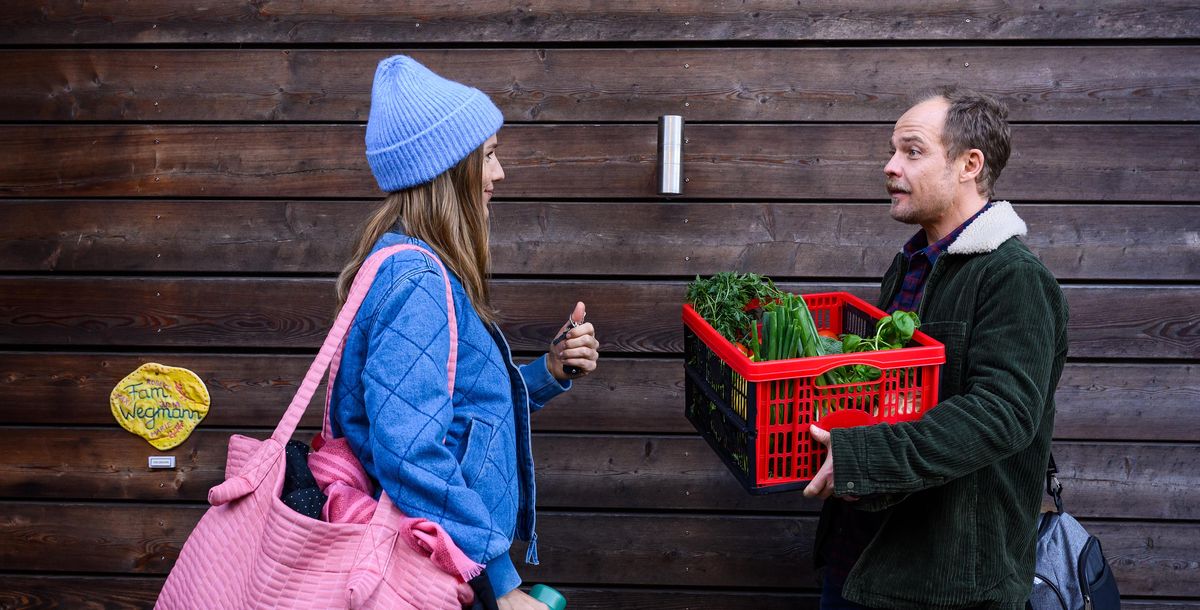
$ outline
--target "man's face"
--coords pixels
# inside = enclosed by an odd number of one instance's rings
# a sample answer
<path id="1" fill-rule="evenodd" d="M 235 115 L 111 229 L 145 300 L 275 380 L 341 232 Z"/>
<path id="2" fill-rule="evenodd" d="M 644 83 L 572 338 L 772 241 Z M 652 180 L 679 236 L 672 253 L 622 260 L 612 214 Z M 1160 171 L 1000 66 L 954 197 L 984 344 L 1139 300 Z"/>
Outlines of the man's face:
<path id="1" fill-rule="evenodd" d="M 930 225 L 952 208 L 957 183 L 941 137 L 949 105 L 943 98 L 934 98 L 913 106 L 896 123 L 891 139 L 892 156 L 885 167 L 885 185 L 891 197 L 890 215 L 896 220 L 909 224 Z"/>

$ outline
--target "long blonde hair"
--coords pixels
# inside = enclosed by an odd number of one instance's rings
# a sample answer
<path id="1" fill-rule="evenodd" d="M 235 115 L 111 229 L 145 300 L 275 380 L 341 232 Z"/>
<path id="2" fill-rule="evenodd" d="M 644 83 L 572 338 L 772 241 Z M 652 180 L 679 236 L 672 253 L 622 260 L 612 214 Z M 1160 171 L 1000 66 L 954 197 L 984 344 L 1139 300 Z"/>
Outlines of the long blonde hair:
<path id="1" fill-rule="evenodd" d="M 451 168 L 429 182 L 388 194 L 383 203 L 368 219 L 355 244 L 352 257 L 340 273 L 337 282 L 338 310 L 344 304 L 355 275 L 380 237 L 394 227 L 429 244 L 448 269 L 458 277 L 478 315 L 488 324 L 495 322 L 499 316 L 490 303 L 489 278 L 490 274 L 489 231 L 483 195 L 483 167 L 484 155 L 482 145 Z"/>

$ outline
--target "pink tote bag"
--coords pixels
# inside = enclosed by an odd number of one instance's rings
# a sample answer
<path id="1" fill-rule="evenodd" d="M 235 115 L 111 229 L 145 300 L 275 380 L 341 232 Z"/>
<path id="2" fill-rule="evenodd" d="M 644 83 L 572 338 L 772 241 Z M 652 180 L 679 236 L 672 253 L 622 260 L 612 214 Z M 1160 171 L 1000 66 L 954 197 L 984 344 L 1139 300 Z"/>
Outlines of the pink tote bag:
<path id="1" fill-rule="evenodd" d="M 345 336 L 383 260 L 401 250 L 419 250 L 437 263 L 445 280 L 451 334 L 449 387 L 453 391 L 457 346 L 457 333 L 451 290 L 446 270 L 432 253 L 407 243 L 378 250 L 365 261 L 355 279 L 348 298 L 291 403 L 270 438 L 261 441 L 236 434 L 230 438 L 225 481 L 209 490 L 210 507 L 187 539 L 154 607 L 160 610 L 246 610 L 255 608 L 457 610 L 474 601 L 473 590 L 463 581 L 468 577 L 447 556 L 463 557 L 443 529 L 432 522 L 404 516 L 383 493 L 367 523 L 334 523 L 311 519 L 283 504 L 280 498 L 285 474 L 285 444 L 291 438 L 323 375 L 343 346 Z"/>

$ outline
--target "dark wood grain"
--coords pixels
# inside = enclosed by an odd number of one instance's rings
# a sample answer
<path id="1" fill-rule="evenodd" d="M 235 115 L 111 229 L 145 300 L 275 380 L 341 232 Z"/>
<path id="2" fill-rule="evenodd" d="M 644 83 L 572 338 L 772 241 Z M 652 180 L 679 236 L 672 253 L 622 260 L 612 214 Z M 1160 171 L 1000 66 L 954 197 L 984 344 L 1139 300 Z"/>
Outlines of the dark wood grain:
<path id="1" fill-rule="evenodd" d="M 1200 367 L 1190 364 L 1175 366 L 1159 364 L 1123 364 L 1070 364 L 1064 368 L 1056 396 L 1056 413 L 1055 437 L 1066 439 L 1137 439 L 1151 441 L 1200 441 Z"/>
<path id="2" fill-rule="evenodd" d="M 11 271 L 58 271 L 227 272 L 246 273 L 339 272 L 351 253 L 353 234 L 382 200 L 363 200 L 339 202 L 117 200 L 91 201 L 0 201 L 0 269 Z"/>
<path id="3" fill-rule="evenodd" d="M 0 608 L 7 610 L 67 610 L 71 609 L 140 610 L 151 610 L 163 585 L 163 577 L 113 577 L 0 574 Z"/>
<path id="4" fill-rule="evenodd" d="M 557 588 L 569 600 L 571 609 L 594 610 L 683 610 L 712 609 L 729 610 L 817 610 L 819 606 L 819 593 L 789 593 L 763 590 L 730 592 L 720 591 L 633 589 L 584 588 L 557 584 Z M 1200 610 L 1200 600 L 1174 599 L 1122 599 L 1122 608 L 1141 610 Z"/>
<path id="5" fill-rule="evenodd" d="M 811 545 L 814 523 L 803 518 L 578 513 L 572 514 L 548 512 L 539 516 L 539 548 L 542 566 L 522 566 L 522 576 L 529 582 L 608 582 L 624 584 L 665 584 L 750 587 L 768 590 L 778 587 L 796 588 L 814 586 L 817 577 L 811 570 Z M 1084 521 L 1085 528 L 1103 541 L 1105 551 L 1124 595 L 1189 595 L 1200 568 L 1193 559 L 1200 550 L 1200 536 L 1191 524 Z M 698 558 L 694 549 L 703 549 Z"/>
<path id="6" fill-rule="evenodd" d="M 1067 510 L 1076 515 L 1093 518 L 1153 518 L 1165 520 L 1183 520 L 1200 518 L 1200 511 L 1191 507 L 1200 505 L 1200 498 L 1195 498 L 1197 483 L 1190 481 L 1200 469 L 1191 465 L 1192 460 L 1200 460 L 1200 445 L 1159 443 L 1135 445 L 1115 442 L 1102 443 L 1054 442 L 1053 453 L 1060 470 L 1059 477 L 1064 486 L 1064 496 Z M 1064 460 L 1068 465 L 1060 466 Z"/>
<path id="7" fill-rule="evenodd" d="M 163 578 L 148 577 L 144 578 L 84 577 L 0 575 L 0 608 L 30 610 L 71 609 L 95 606 L 115 610 L 151 609 L 163 583 Z M 667 590 L 565 586 L 560 584 L 555 588 L 568 598 L 571 609 L 596 610 L 680 610 L 700 608 L 719 608 L 723 610 L 817 610 L 819 598 L 816 592 L 745 592 L 698 590 Z M 1192 610 L 1190 606 L 1177 606 L 1179 610 Z"/>
<path id="8" fill-rule="evenodd" d="M 21 501 L 2 503 L 0 523 L 0 571 L 91 572 L 110 574 L 152 574 L 165 575 L 173 564 L 184 541 L 203 513 L 202 506 L 175 504 L 118 504 Z"/>
<path id="9" fill-rule="evenodd" d="M 206 502 L 208 489 L 224 480 L 225 459 L 230 432 L 197 429 L 182 445 L 168 451 L 158 451 L 142 439 L 114 426 L 111 430 L 0 428 L 0 437 L 16 442 L 20 448 L 0 469 L 0 481 L 0 496 L 46 500 L 66 499 Z M 176 457 L 176 469 L 148 469 L 147 456 L 170 455 Z M 270 436 L 269 431 L 241 431 L 261 439 Z M 298 438 L 310 441 L 312 433 L 298 433 Z"/>
<path id="10" fill-rule="evenodd" d="M 1175 0 L 1147 4 L 1128 0 L 1067 0 L 1050 5 L 992 2 L 966 5 L 948 0 L 928 1 L 904 0 L 883 5 L 867 0 L 845 0 L 816 7 L 777 0 L 754 3 L 752 10 L 740 5 L 718 5 L 700 0 L 678 0 L 646 6 L 610 1 L 565 4 L 551 0 L 536 0 L 517 5 L 497 0 L 439 5 L 420 12 L 402 11 L 367 0 L 268 1 L 248 3 L 231 0 L 206 0 L 166 6 L 153 0 L 94 0 L 83 4 L 62 0 L 36 3 L 5 3 L 0 10 L 0 25 L 10 33 L 5 42 L 13 44 L 244 43 L 355 43 L 504 42 L 663 41 L 790 40 L 803 41 L 1100 39 L 1197 37 L 1198 11 L 1193 3 Z"/>
<path id="11" fill-rule="evenodd" d="M 880 162 L 886 160 L 891 126 L 827 127 L 748 125 L 744 126 L 694 125 L 685 128 L 689 142 L 684 150 L 684 175 L 690 182 L 684 187 L 686 195 L 702 197 L 709 193 L 738 193 L 743 197 L 782 198 L 873 198 L 881 177 Z M 996 185 L 997 198 L 1018 200 L 1138 200 L 1163 199 L 1189 201 L 1194 199 L 1189 186 L 1192 172 L 1176 173 L 1185 168 L 1200 168 L 1200 131 L 1196 140 L 1188 142 L 1176 141 L 1157 129 L 1127 125 L 1020 125 L 1012 127 L 1012 157 Z M 1115 139 L 1137 151 L 1136 158 L 1101 150 L 1101 146 L 1089 142 Z M 809 176 L 820 182 L 807 183 Z"/>
<path id="12" fill-rule="evenodd" d="M 0 352 L 0 424 L 114 424 L 108 405 L 110 394 L 119 381 L 144 363 L 155 362 L 189 369 L 199 376 L 208 390 L 213 407 L 204 420 L 204 426 L 225 427 L 274 427 L 298 389 L 315 355 L 260 354 L 252 355 L 166 353 L 150 355 Z M 323 381 L 301 425 L 310 428 L 320 427 L 325 385 Z"/>
<path id="13" fill-rule="evenodd" d="M 0 277 L 0 326 L 7 328 L 0 345 L 154 346 L 176 348 L 186 346 L 268 348 L 319 346 L 325 335 L 334 305 L 330 279 Z M 602 351 L 682 353 L 681 310 L 685 286 L 682 282 L 499 280 L 493 284 L 494 301 L 506 319 L 502 325 L 515 349 L 543 352 L 561 324 L 563 314 L 579 299 L 590 305 L 588 320 L 597 324 Z M 1065 286 L 1064 291 L 1071 309 L 1070 355 L 1079 357 L 1195 359 L 1200 352 L 1200 320 L 1193 305 L 1200 297 L 1200 287 L 1107 285 L 1103 286 Z M 781 284 L 787 290 L 799 293 L 845 290 L 873 300 L 879 289 L 875 284 Z"/>
<path id="14" fill-rule="evenodd" d="M 0 352 L 0 424 L 41 424 L 106 425 L 114 422 L 108 409 L 97 407 L 108 404 L 111 389 L 128 373 L 150 360 L 195 371 L 204 381 L 214 405 L 203 422 L 206 427 L 274 427 L 294 395 L 314 355 L 263 354 L 255 355 L 169 353 L 139 356 L 116 354 L 22 353 Z M 538 430 L 685 432 L 692 430 L 681 416 L 683 393 L 682 364 L 679 360 L 605 357 L 601 373 L 573 381 L 573 390 L 555 399 L 553 408 L 538 411 L 533 420 Z M 320 425 L 322 386 L 301 424 L 312 429 Z"/>
<path id="15" fill-rule="evenodd" d="M 507 176 L 490 211 L 497 297 L 512 344 L 526 359 L 542 350 L 575 299 L 587 300 L 605 352 L 601 370 L 534 416 L 542 566 L 525 567 L 521 543 L 511 552 L 526 582 L 550 582 L 566 594 L 573 609 L 817 609 L 817 584 L 810 557 L 817 505 L 796 495 L 747 495 L 684 418 L 679 308 L 686 278 L 734 268 L 765 273 L 802 292 L 841 288 L 873 298 L 881 271 L 913 229 L 889 220 L 881 181 L 891 127 L 916 89 L 950 80 L 998 95 L 1011 109 L 1015 150 L 996 195 L 1016 202 L 1031 231 L 1025 240 L 1064 284 L 1071 309 L 1070 358 L 1058 389 L 1055 446 L 1068 507 L 1102 541 L 1130 609 L 1200 610 L 1200 314 L 1200 197 L 1195 193 L 1200 160 L 1200 7 L 1192 0 L 1057 0 L 1049 3 L 841 0 L 821 6 L 777 0 L 750 3 L 497 0 L 396 6 L 362 0 L 48 0 L 0 3 L 0 270 L 0 479 L 0 608 L 149 608 L 221 472 L 229 433 L 267 434 L 292 396 L 331 320 L 331 278 L 344 262 L 351 234 L 381 196 L 364 161 L 362 138 L 375 62 L 392 53 L 410 53 L 440 73 L 484 89 L 505 114 L 501 154 Z M 191 368 L 205 380 L 215 404 L 189 442 L 163 453 L 118 428 L 106 404 L 116 381 L 147 360 Z M 685 117 L 684 197 L 657 197 L 655 120 L 665 113 Z M 150 471 L 146 457 L 176 455 L 175 471 Z M 303 420 L 302 439 L 319 423 L 318 404 Z"/>
<path id="16" fill-rule="evenodd" d="M 533 442 L 538 465 L 539 505 L 550 508 L 654 509 L 755 512 L 819 512 L 821 503 L 803 498 L 798 492 L 756 496 L 748 495 L 702 439 L 687 437 L 623 437 L 560 435 L 538 435 Z M 1200 502 L 1196 471 L 1200 466 L 1200 446 L 1193 444 L 1152 444 L 1056 442 L 1053 449 L 1070 510 L 1077 517 L 1147 519 L 1196 519 L 1200 511 L 1189 507 Z"/>
<path id="17" fill-rule="evenodd" d="M 1189 596 L 1194 594 L 1197 575 L 1191 572 L 1200 567 L 1196 559 L 1200 554 L 1200 541 L 1191 538 L 1188 532 L 1198 530 L 1193 524 L 1165 524 L 1162 530 L 1152 527 L 1144 527 L 1127 522 L 1085 522 L 1084 525 L 1092 535 L 1101 540 L 1105 554 L 1116 576 L 1123 595 Z M 1183 560 L 1167 558 L 1175 553 L 1190 559 Z"/>
<path id="18" fill-rule="evenodd" d="M 509 121 L 619 121 L 678 113 L 693 121 L 894 121 L 905 109 L 930 70 L 940 70 L 942 78 L 996 94 L 1009 106 L 1011 121 L 1150 120 L 1193 120 L 1200 116 L 1200 78 L 1190 67 L 1200 61 L 1200 46 L 1115 46 L 1099 47 L 652 49 L 422 50 L 410 54 L 439 73 L 482 89 L 498 103 Z M 366 121 L 375 64 L 391 52 L 343 50 L 67 50 L 0 51 L 0 89 L 7 93 L 0 120 L 207 121 Z M 780 66 L 803 66 L 802 74 Z"/>
<path id="19" fill-rule="evenodd" d="M 723 610 L 818 610 L 820 596 L 815 592 L 723 591 L 719 590 L 585 587 L 558 584 L 555 588 L 568 598 L 572 609 L 587 610 L 694 610 L 698 608 L 719 608 Z M 113 610 L 150 610 L 162 585 L 163 579 L 153 577 L 139 578 L 38 576 L 4 575 L 0 580 L 0 607 L 43 610 L 86 607 L 90 604 Z M 1140 610 L 1200 610 L 1200 601 L 1181 599 L 1123 599 L 1122 607 Z"/>
<path id="20" fill-rule="evenodd" d="M 729 269 L 750 270 L 771 276 L 877 279 L 915 228 L 891 220 L 886 205 L 859 204 L 595 203 L 496 202 L 491 212 L 493 271 L 500 274 L 629 275 L 707 275 Z M 348 257 L 354 232 L 379 203 L 373 200 L 328 202 L 308 201 L 32 200 L 3 202 L 0 211 L 0 270 L 74 272 L 337 273 Z M 1017 204 L 1016 209 L 1030 227 L 1025 241 L 1060 280 L 1200 280 L 1200 247 L 1189 228 L 1200 226 L 1200 206 L 1134 205 L 1080 205 Z"/>
<path id="21" fill-rule="evenodd" d="M 149 278 L 129 279 L 62 279 L 47 281 L 20 278 L 0 279 L 1 311 L 0 324 L 6 328 L 5 340 L 15 343 L 57 341 L 67 344 L 118 345 L 195 345 L 217 346 L 233 342 L 251 346 L 255 341 L 241 342 L 252 337 L 264 337 L 263 347 L 311 347 L 320 345 L 329 328 L 335 304 L 330 280 L 278 279 L 265 284 L 259 281 L 203 279 L 167 280 Z"/>
<path id="22" fill-rule="evenodd" d="M 698 608 L 719 608 L 723 610 L 818 610 L 820 597 L 814 592 L 723 591 L 719 590 L 585 587 L 557 584 L 556 589 L 569 599 L 572 610 L 694 610 Z M 100 577 L 0 575 L 0 607 L 44 610 L 87 607 L 91 605 L 114 610 L 151 610 L 163 582 L 163 578 Z M 1181 599 L 1123 599 L 1122 607 L 1140 610 L 1200 610 L 1200 601 Z"/>
<path id="23" fill-rule="evenodd" d="M 522 566 L 522 577 L 529 582 L 627 585 L 729 587 L 757 590 L 802 590 L 816 585 L 811 565 L 811 549 L 816 517 L 564 512 L 542 511 L 538 519 L 540 566 Z M 0 570 L 33 570 L 55 572 L 166 574 L 185 538 L 202 513 L 203 506 L 130 504 L 3 502 L 0 523 Z M 1200 548 L 1200 535 L 1192 524 L 1085 521 L 1085 526 L 1102 541 L 1124 595 L 1187 596 L 1200 568 L 1193 559 Z M 512 551 L 518 562 L 524 551 L 519 543 Z"/>
<path id="24" fill-rule="evenodd" d="M 52 125 L 0 125 L 0 196 L 19 197 L 137 196 L 240 197 L 379 197 L 364 156 L 363 127 L 356 125 Z M 803 199 L 882 199 L 882 167 L 888 157 L 889 125 L 734 125 L 698 124 L 685 127 L 684 194 L 690 198 Z M 1042 124 L 1013 126 L 1013 157 L 996 185 L 999 198 L 1045 201 L 1195 201 L 1194 177 L 1200 169 L 1200 126 L 1183 124 L 1143 125 L 1074 125 Z M 500 132 L 507 179 L 497 187 L 500 196 L 538 198 L 643 198 L 656 196 L 656 125 L 648 124 L 511 125 Z"/>
<path id="25" fill-rule="evenodd" d="M 793 493 L 753 496 L 745 492 L 705 442 L 696 436 L 539 434 L 534 439 L 540 506 L 549 509 L 662 510 L 819 513 L 820 504 Z M 209 488 L 223 481 L 226 447 L 230 432 L 199 429 L 180 447 L 159 453 L 142 439 L 110 425 L 107 429 L 80 428 L 72 429 L 0 427 L 0 446 L 6 446 L 7 459 L 0 466 L 0 497 L 204 502 Z M 1080 517 L 1144 519 L 1200 519 L 1200 445 L 1058 442 L 1053 448 L 1073 514 Z M 148 470 L 147 455 L 176 455 L 177 467 L 173 470 Z M 307 442 L 312 434 L 306 431 L 297 437 Z M 257 430 L 250 434 L 262 438 L 269 433 Z"/>
<path id="26" fill-rule="evenodd" d="M 205 381 L 214 405 L 203 425 L 228 428 L 272 427 L 282 415 L 313 357 L 309 355 L 255 355 L 166 353 L 149 356 L 112 354 L 0 353 L 0 425 L 111 425 L 114 419 L 106 408 L 110 391 L 120 379 L 147 360 L 192 369 Z M 1200 441 L 1200 368 L 1190 364 L 1113 364 L 1069 363 L 1064 370 L 1057 395 L 1056 438 L 1067 440 L 1111 440 Z M 597 374 L 575 381 L 573 389 L 533 416 L 534 429 L 542 432 L 629 433 L 663 434 L 692 433 L 692 426 L 682 417 L 683 385 L 682 362 L 676 359 L 654 359 L 605 356 Z M 313 404 L 301 425 L 312 428 L 320 425 L 319 404 Z M 1114 436 L 1113 422 L 1120 422 L 1119 435 Z"/>
<path id="27" fill-rule="evenodd" d="M 811 553 L 816 517 L 753 517 L 717 515 L 669 515 L 590 513 L 560 513 L 541 511 L 538 522 L 540 566 L 521 565 L 523 579 L 532 582 L 585 582 L 615 584 L 697 586 L 715 587 L 732 586 L 762 589 L 814 587 L 817 583 Z M 519 552 L 523 545 L 514 545 Z"/>

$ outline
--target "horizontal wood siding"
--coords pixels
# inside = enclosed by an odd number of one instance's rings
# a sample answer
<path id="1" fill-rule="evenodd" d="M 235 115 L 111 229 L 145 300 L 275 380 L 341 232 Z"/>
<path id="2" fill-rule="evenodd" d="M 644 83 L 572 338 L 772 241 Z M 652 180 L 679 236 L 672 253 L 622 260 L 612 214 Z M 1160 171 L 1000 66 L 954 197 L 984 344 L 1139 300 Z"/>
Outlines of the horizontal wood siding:
<path id="1" fill-rule="evenodd" d="M 364 154 L 362 125 L 129 125 L 56 124 L 0 126 L 0 196 L 21 197 L 152 197 L 175 196 L 228 197 L 380 197 Z M 746 125 L 698 124 L 685 127 L 684 169 L 688 197 L 768 199 L 878 199 L 891 129 L 886 125 Z M 1062 201 L 1186 201 L 1195 196 L 1194 179 L 1200 169 L 1200 125 L 1116 125 L 1039 124 L 1013 126 L 1013 155 L 996 186 L 1013 200 Z M 655 192 L 656 128 L 652 125 L 600 124 L 518 124 L 502 129 L 506 174 L 504 196 L 522 198 L 652 197 Z"/>
<path id="2" fill-rule="evenodd" d="M 565 1 L 431 3 L 415 9 L 364 0 L 91 0 L 0 3 L 0 448 L 0 608 L 149 608 L 223 469 L 229 435 L 267 436 L 299 384 L 331 321 L 333 279 L 348 255 L 352 236 L 381 198 L 362 153 L 371 79 L 378 60 L 400 51 L 490 94 L 505 115 L 500 156 L 507 174 L 491 207 L 494 292 L 505 330 L 522 361 L 541 353 L 573 302 L 585 300 L 602 344 L 602 369 L 534 417 L 541 566 L 518 565 L 526 581 L 554 584 L 576 609 L 817 609 L 811 549 L 819 505 L 795 493 L 750 496 L 683 417 L 681 305 L 687 280 L 727 269 L 763 272 L 795 292 L 847 290 L 873 301 L 882 272 L 914 228 L 890 220 L 881 181 L 892 124 L 921 88 L 951 81 L 993 93 L 1009 106 L 1015 151 L 996 188 L 1029 224 L 1026 242 L 1060 279 L 1070 307 L 1069 358 L 1058 389 L 1054 447 L 1069 508 L 1101 540 L 1129 609 L 1200 610 L 1200 155 L 1200 9 L 1194 1 L 1070 0 L 1043 3 L 841 0 L 818 7 L 776 0 L 752 3 Z M 146 458 L 160 453 L 115 424 L 107 400 L 115 383 L 145 361 L 187 367 L 205 380 L 213 410 L 188 441 L 173 450 L 176 470 L 150 470 Z M 656 120 L 665 113 L 685 117 L 684 196 L 657 196 Z M 310 438 L 321 420 L 315 403 L 297 436 Z"/>
<path id="3" fill-rule="evenodd" d="M 571 608 L 589 610 L 608 610 L 616 607 L 625 610 L 687 610 L 710 607 L 725 610 L 817 610 L 819 598 L 815 593 L 785 593 L 770 591 L 729 591 L 677 588 L 667 589 L 646 587 L 632 588 L 612 588 L 559 585 L 557 589 L 570 599 Z M 0 601 L 13 600 L 13 605 L 24 604 L 39 608 L 71 608 L 94 604 L 117 610 L 151 607 L 162 584 L 162 577 L 29 576 L 15 575 L 0 581 Z M 1152 597 L 1152 599 L 1125 599 L 1121 607 L 1133 610 L 1198 610 L 1200 602 Z"/>
<path id="4" fill-rule="evenodd" d="M 968 5 L 954 0 L 901 0 L 884 5 L 872 0 L 841 0 L 815 9 L 783 0 L 767 0 L 748 6 L 691 0 L 635 5 L 615 0 L 576 3 L 559 0 L 534 0 L 517 5 L 503 0 L 437 4 L 436 11 L 409 12 L 369 0 L 267 0 L 252 3 L 235 0 L 197 0 L 181 6 L 156 0 L 93 0 L 81 5 L 68 0 L 52 0 L 38 4 L 6 3 L 0 11 L 0 24 L 9 28 L 12 44 L 272 43 L 277 44 L 556 42 L 643 42 L 806 41 L 882 40 L 886 41 L 1095 39 L 1113 41 L 1125 39 L 1169 39 L 1195 37 L 1200 10 L 1189 0 L 1165 0 L 1148 4 L 1137 0 L 1066 0 L 1043 4 L 986 1 Z"/>
<path id="5" fill-rule="evenodd" d="M 925 47 L 892 49 L 883 54 L 876 48 L 526 49 L 482 52 L 471 50 L 413 50 L 411 55 L 438 71 L 489 92 L 510 122 L 645 121 L 661 114 L 682 113 L 691 121 L 892 121 L 908 107 L 905 92 L 896 90 L 896 81 L 937 71 L 966 85 L 997 93 L 1009 106 L 1011 119 L 1025 121 L 1098 121 L 1195 119 L 1200 112 L 1200 75 L 1192 68 L 1200 59 L 1196 47 L 1128 46 L 1086 46 L 1060 47 Z M 339 50 L 0 50 L 0 83 L 11 100 L 0 111 L 0 120 L 205 121 L 295 121 L 364 122 L 367 116 L 374 65 L 392 52 Z"/>
<path id="6" fill-rule="evenodd" d="M 201 278 L 49 277 L 0 276 L 0 292 L 6 293 L 7 308 L 0 309 L 0 322 L 9 329 L 0 339 L 2 345 L 168 347 L 199 346 L 213 348 L 319 348 L 334 309 L 333 280 L 296 278 Z M 506 315 L 501 324 L 514 350 L 541 351 L 563 322 L 558 320 L 577 298 L 594 305 L 590 320 L 605 327 L 601 349 L 611 352 L 682 354 L 680 306 L 686 286 L 684 282 L 651 281 L 504 279 L 493 282 L 493 303 Z M 1072 314 L 1069 326 L 1069 347 L 1074 357 L 1187 359 L 1200 351 L 1200 322 L 1194 305 L 1200 298 L 1200 286 L 1073 285 L 1063 287 Z M 869 299 L 878 293 L 878 286 L 864 283 L 804 284 L 782 283 L 783 288 L 802 293 L 844 290 Z"/>
<path id="7" fill-rule="evenodd" d="M 622 435 L 542 433 L 537 436 L 539 505 L 543 508 L 777 512 L 820 512 L 818 502 L 783 494 L 750 496 L 735 482 L 703 440 L 691 436 L 636 434 Z M 31 433 L 27 427 L 0 429 L 0 440 L 15 459 L 12 465 L 0 465 L 0 497 L 36 497 L 44 499 L 141 500 L 205 502 L 208 489 L 223 480 L 228 429 L 195 431 L 175 471 L 153 471 L 146 469 L 144 442 L 119 429 L 78 428 Z M 1077 517 L 1099 518 L 1200 520 L 1200 488 L 1193 486 L 1197 457 L 1191 444 L 1099 442 L 1091 440 L 1056 443 L 1054 450 L 1065 478 L 1078 481 L 1069 494 Z M 233 431 L 260 438 L 268 437 L 270 430 Z M 313 431 L 301 435 L 307 442 Z"/>
<path id="8" fill-rule="evenodd" d="M 679 586 L 772 589 L 796 589 L 811 586 L 815 581 L 809 542 L 815 532 L 815 515 L 766 515 L 650 514 L 622 512 L 567 512 L 543 510 L 539 516 L 539 537 L 546 536 L 545 553 L 557 560 L 523 569 L 530 580 L 544 582 L 587 582 L 606 585 L 655 585 L 667 581 Z M 193 505 L 130 503 L 10 502 L 5 507 L 10 520 L 0 525 L 0 569 L 10 569 L 16 564 L 27 570 L 113 574 L 165 574 L 205 506 Z M 1125 522 L 1084 520 L 1085 525 L 1101 540 L 1126 595 L 1181 595 L 1189 592 L 1200 572 L 1193 559 L 1200 534 L 1193 525 L 1172 523 L 1143 523 L 1136 532 Z M 110 518 L 96 521 L 97 508 L 107 510 Z M 132 523 L 140 529 L 136 539 L 126 534 Z M 669 549 L 662 546 L 663 538 L 673 541 Z M 78 553 L 80 545 L 88 547 L 89 553 Z M 594 540 L 606 540 L 609 544 L 597 545 Z"/>
<path id="9" fill-rule="evenodd" d="M 913 229 L 889 219 L 886 205 L 870 203 L 804 204 L 605 202 L 506 202 L 491 211 L 493 265 L 495 274 L 671 276 L 709 274 L 730 268 L 749 269 L 775 277 L 877 278 Z M 47 200 L 12 200 L 4 205 L 8 223 L 0 228 L 0 272 L 262 273 L 337 273 L 353 237 L 345 228 L 362 225 L 373 206 L 373 200 L 318 201 Z M 1077 204 L 1019 204 L 1019 211 L 1031 230 L 1026 242 L 1062 280 L 1172 280 L 1200 277 L 1200 252 L 1188 227 L 1200 227 L 1200 208 L 1178 205 Z M 569 255 L 589 250 L 603 251 L 605 256 Z"/>

